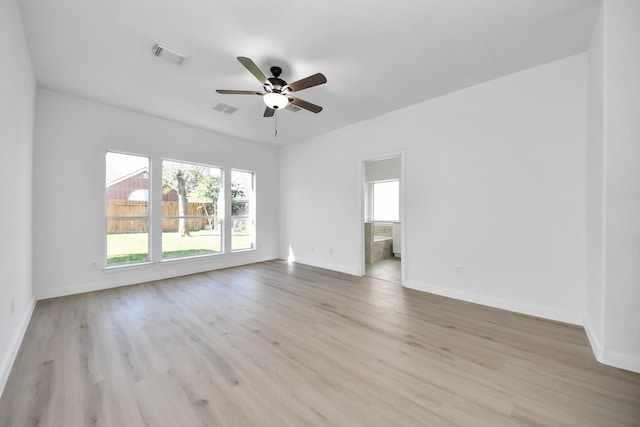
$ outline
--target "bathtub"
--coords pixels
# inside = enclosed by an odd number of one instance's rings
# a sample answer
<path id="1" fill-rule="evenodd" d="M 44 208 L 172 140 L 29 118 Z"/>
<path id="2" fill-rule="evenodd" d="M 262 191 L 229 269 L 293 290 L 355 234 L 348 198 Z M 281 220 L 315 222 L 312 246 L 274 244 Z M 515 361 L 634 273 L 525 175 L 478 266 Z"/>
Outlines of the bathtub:
<path id="1" fill-rule="evenodd" d="M 365 261 L 368 265 L 393 256 L 393 224 L 389 223 L 379 223 L 367 222 L 365 225 Z"/>

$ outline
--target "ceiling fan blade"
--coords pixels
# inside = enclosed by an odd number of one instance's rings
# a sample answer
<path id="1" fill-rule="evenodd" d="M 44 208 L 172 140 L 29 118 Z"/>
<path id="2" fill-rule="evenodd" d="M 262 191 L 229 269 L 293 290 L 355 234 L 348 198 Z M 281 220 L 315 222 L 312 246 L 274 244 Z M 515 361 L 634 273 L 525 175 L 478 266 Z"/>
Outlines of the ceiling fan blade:
<path id="1" fill-rule="evenodd" d="M 225 90 L 217 89 L 216 92 L 220 94 L 227 94 L 248 95 L 265 95 L 263 94 L 265 93 L 256 91 L 236 90 Z"/>
<path id="2" fill-rule="evenodd" d="M 292 92 L 299 91 L 311 87 L 326 83 L 327 81 L 326 77 L 322 73 L 318 73 L 313 75 L 297 81 L 289 84 L 288 85 L 291 89 Z"/>
<path id="3" fill-rule="evenodd" d="M 275 112 L 275 110 L 268 107 L 266 107 L 264 113 L 263 117 L 273 117 Z"/>
<path id="4" fill-rule="evenodd" d="M 323 109 L 322 107 L 303 100 L 290 96 L 289 99 L 291 103 L 301 108 L 305 109 L 314 113 L 318 113 L 322 111 Z"/>
<path id="5" fill-rule="evenodd" d="M 237 60 L 250 72 L 259 80 L 262 85 L 267 84 L 268 80 L 264 73 L 260 70 L 258 66 L 249 58 L 245 57 L 237 57 Z"/>

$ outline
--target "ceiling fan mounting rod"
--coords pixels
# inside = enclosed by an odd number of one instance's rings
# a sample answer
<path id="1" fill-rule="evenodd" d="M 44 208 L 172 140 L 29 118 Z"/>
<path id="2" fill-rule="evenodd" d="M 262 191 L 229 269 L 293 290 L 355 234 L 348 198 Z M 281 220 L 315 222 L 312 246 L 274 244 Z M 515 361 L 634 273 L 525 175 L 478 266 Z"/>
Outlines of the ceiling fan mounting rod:
<path id="1" fill-rule="evenodd" d="M 271 72 L 274 77 L 277 78 L 281 75 L 282 71 L 281 67 L 276 66 L 272 66 L 270 69 Z"/>

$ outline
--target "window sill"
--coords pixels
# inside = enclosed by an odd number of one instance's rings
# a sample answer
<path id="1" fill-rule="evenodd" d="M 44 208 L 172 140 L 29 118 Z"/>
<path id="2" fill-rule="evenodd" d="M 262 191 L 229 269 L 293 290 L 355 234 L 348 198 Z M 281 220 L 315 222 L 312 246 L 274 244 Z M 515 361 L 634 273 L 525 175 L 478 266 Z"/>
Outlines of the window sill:
<path id="1" fill-rule="evenodd" d="M 162 259 L 161 261 L 155 262 L 146 262 L 126 264 L 106 266 L 102 268 L 102 272 L 109 273 L 130 270 L 134 270 L 150 268 L 157 265 L 168 265 L 177 263 L 194 262 L 203 261 L 226 255 L 238 255 L 256 252 L 257 248 L 255 248 L 237 250 L 227 253 L 206 254 L 184 257 Z"/>
<path id="2" fill-rule="evenodd" d="M 192 262 L 202 260 L 209 259 L 223 255 L 225 254 L 221 252 L 219 253 L 206 254 L 198 255 L 163 259 L 156 264 L 169 264 L 179 262 Z"/>
<path id="3" fill-rule="evenodd" d="M 234 254 L 240 254 L 250 252 L 255 252 L 256 250 L 256 248 L 248 248 L 246 249 L 240 249 L 231 251 L 229 254 L 233 255 Z"/>
<path id="4" fill-rule="evenodd" d="M 150 262 L 132 263 L 116 265 L 109 265 L 102 268 L 102 272 L 108 273 L 120 271 L 125 270 L 133 270 L 149 268 L 153 267 L 153 263 L 149 261 Z"/>

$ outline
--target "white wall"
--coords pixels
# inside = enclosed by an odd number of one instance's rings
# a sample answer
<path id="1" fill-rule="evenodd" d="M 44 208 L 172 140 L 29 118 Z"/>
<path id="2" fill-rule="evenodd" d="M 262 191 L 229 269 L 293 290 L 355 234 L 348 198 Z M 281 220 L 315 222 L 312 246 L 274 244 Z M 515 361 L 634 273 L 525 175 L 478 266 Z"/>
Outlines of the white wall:
<path id="1" fill-rule="evenodd" d="M 405 256 L 407 286 L 414 288 L 573 323 L 582 323 L 585 303 L 585 191 L 586 83 L 587 57 L 581 54 L 440 97 L 283 148 L 281 155 L 281 256 L 286 257 L 291 250 L 297 261 L 355 274 L 360 263 L 360 211 L 361 161 L 380 153 L 406 149 L 405 178 Z M 465 277 L 455 277 L 455 265 L 464 266 Z"/>
<path id="2" fill-rule="evenodd" d="M 602 361 L 603 331 L 602 319 L 604 299 L 603 295 L 604 287 L 604 164 L 604 59 L 603 18 L 601 13 L 593 31 L 588 53 L 588 124 L 586 176 L 587 260 L 587 277 L 586 298 L 587 302 L 584 325 L 598 360 Z"/>
<path id="3" fill-rule="evenodd" d="M 31 268 L 32 230 L 32 204 L 31 200 L 32 180 L 33 129 L 35 100 L 35 80 L 19 13 L 15 0 L 0 1 L 0 47 L 5 59 L 0 69 L 0 151 L 3 160 L 0 169 L 0 181 L 2 185 L 3 203 L 0 209 L 0 395 L 3 389 L 30 317 L 34 303 Z M 13 313 L 11 308 L 12 300 L 14 307 Z"/>
<path id="4" fill-rule="evenodd" d="M 604 325 L 603 358 L 605 363 L 635 371 L 640 373 L 640 142 L 640 22 L 640 3 L 636 0 L 606 0 L 603 6 L 604 48 L 604 193 L 604 311 L 602 320 Z"/>
<path id="5" fill-rule="evenodd" d="M 34 279 L 36 295 L 39 299 L 147 281 L 275 258 L 277 254 L 278 199 L 277 150 L 273 147 L 253 143 L 126 110 L 55 92 L 39 89 L 37 93 L 34 195 Z M 257 250 L 244 253 L 229 254 L 190 260 L 173 261 L 142 267 L 129 267 L 113 270 L 92 269 L 92 264 L 104 265 L 104 194 L 106 150 L 110 150 L 202 163 L 223 167 L 255 171 L 257 182 Z"/>
<path id="6" fill-rule="evenodd" d="M 633 0 L 606 0 L 593 33 L 589 51 L 589 119 L 587 153 L 587 301 L 585 327 L 597 359 L 604 363 L 640 373 L 640 286 L 640 220 L 640 169 L 637 162 L 640 157 L 640 124 L 637 118 L 640 111 L 640 3 Z"/>
<path id="7" fill-rule="evenodd" d="M 396 179 L 400 179 L 401 173 L 401 156 L 396 156 L 377 160 L 367 161 L 365 165 L 365 182 L 382 181 Z"/>

